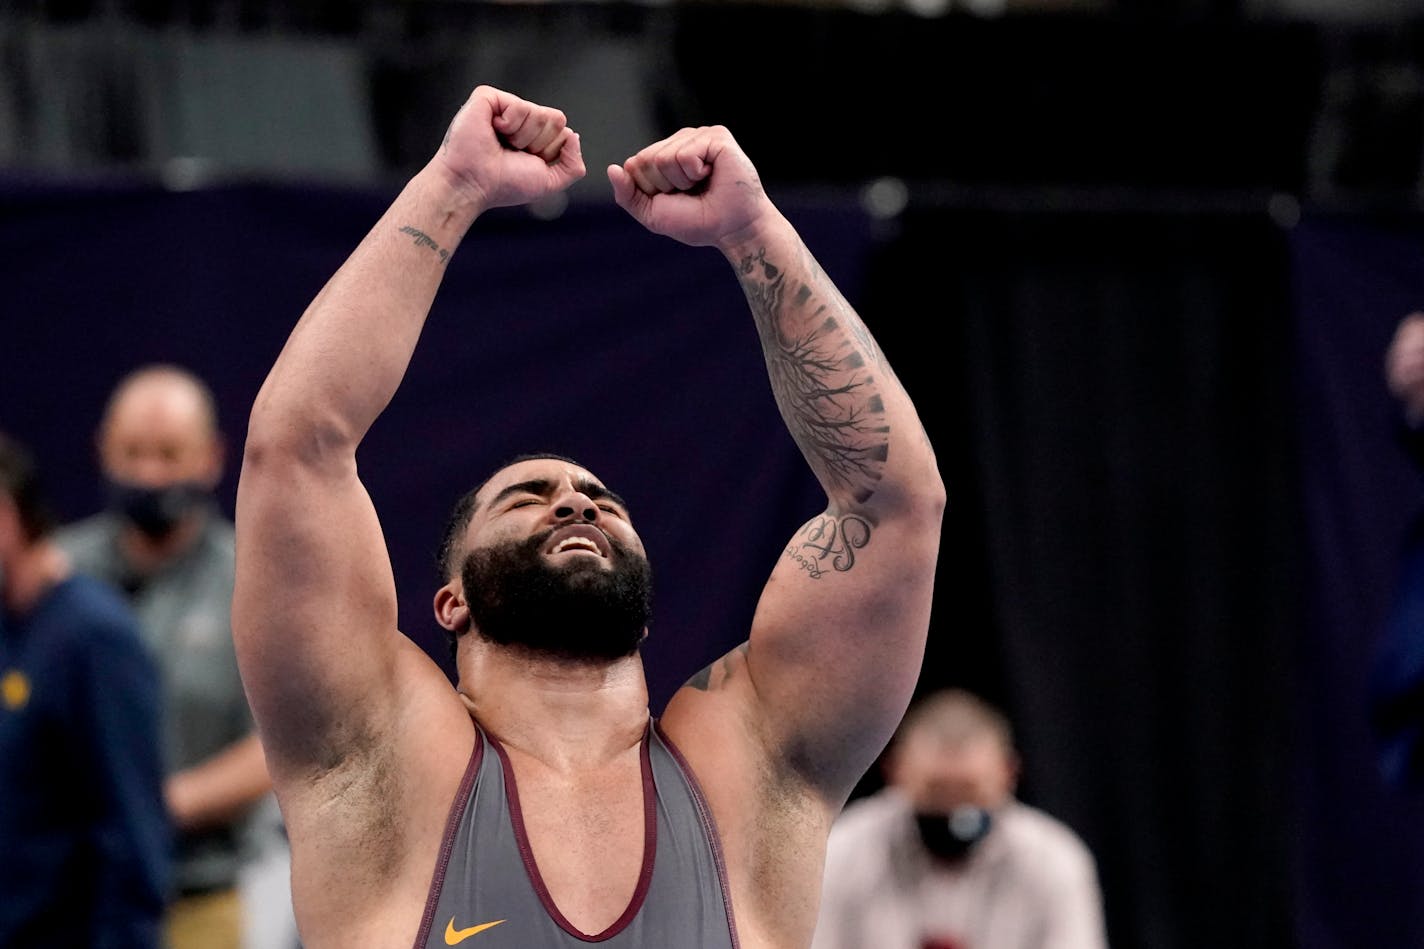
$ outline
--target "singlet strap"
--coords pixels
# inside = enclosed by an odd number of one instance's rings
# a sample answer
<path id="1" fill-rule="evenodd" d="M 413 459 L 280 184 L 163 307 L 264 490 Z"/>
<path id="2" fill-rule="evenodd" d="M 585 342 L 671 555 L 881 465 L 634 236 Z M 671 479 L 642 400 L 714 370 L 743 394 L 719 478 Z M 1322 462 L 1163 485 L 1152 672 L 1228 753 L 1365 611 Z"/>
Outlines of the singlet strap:
<path id="1" fill-rule="evenodd" d="M 713 814 L 694 771 L 680 750 L 655 719 L 653 729 L 657 738 L 670 755 L 682 774 L 690 791 L 710 847 L 720 887 L 732 949 L 739 949 L 739 941 L 728 877 L 719 831 Z"/>
<path id="2" fill-rule="evenodd" d="M 448 813 L 439 854 L 430 885 L 419 931 L 413 949 L 423 949 L 427 944 L 459 826 L 475 784 L 484 753 L 485 738 L 482 730 L 476 725 L 475 742 L 462 779 Z"/>

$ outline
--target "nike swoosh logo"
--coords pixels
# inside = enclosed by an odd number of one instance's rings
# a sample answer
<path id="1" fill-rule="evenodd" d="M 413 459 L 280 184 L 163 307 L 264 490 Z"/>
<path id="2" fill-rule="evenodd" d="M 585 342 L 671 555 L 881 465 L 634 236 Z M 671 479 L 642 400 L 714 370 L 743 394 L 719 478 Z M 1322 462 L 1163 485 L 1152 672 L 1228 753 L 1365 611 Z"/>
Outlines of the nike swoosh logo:
<path id="1" fill-rule="evenodd" d="M 479 933 L 501 924 L 506 921 L 502 919 L 458 930 L 454 928 L 454 919 L 453 915 L 447 925 L 444 937 L 446 945 L 451 946 L 456 945 L 468 938 Z"/>

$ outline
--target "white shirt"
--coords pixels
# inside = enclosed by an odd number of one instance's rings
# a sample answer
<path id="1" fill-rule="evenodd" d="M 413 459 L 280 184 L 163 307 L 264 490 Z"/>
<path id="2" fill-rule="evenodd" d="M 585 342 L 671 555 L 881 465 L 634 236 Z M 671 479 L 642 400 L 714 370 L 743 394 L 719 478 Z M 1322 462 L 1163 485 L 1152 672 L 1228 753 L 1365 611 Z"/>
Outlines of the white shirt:
<path id="1" fill-rule="evenodd" d="M 829 840 L 821 909 L 813 949 L 925 949 L 936 944 L 963 949 L 1102 949 L 1106 946 L 1101 897 L 1092 856 L 1080 839 L 1062 823 L 1035 809 L 1012 800 L 994 813 L 990 832 L 961 865 L 952 867 L 934 861 L 920 844 L 910 803 L 894 789 L 888 789 L 849 806 L 833 828 Z"/>

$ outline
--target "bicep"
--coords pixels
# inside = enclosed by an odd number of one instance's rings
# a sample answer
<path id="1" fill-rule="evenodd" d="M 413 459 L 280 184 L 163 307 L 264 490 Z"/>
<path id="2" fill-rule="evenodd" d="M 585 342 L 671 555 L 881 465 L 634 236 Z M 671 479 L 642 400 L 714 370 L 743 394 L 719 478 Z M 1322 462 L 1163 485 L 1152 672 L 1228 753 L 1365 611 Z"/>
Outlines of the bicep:
<path id="1" fill-rule="evenodd" d="M 364 738 L 388 703 L 397 638 L 394 582 L 384 540 L 372 503 L 357 476 L 354 458 L 321 466 L 284 458 L 254 457 L 250 449 L 239 486 L 237 510 L 237 558 L 232 627 L 244 685 L 271 763 L 277 768 L 285 765 L 331 767 Z"/>
<path id="2" fill-rule="evenodd" d="M 918 677 L 928 625 L 939 532 L 939 512 L 930 507 L 875 518 L 868 513 L 827 513 L 812 519 L 789 541 L 761 596 L 754 618 L 747 659 L 761 714 L 779 753 L 799 769 L 831 799 L 843 796 L 878 754 L 902 716 Z"/>

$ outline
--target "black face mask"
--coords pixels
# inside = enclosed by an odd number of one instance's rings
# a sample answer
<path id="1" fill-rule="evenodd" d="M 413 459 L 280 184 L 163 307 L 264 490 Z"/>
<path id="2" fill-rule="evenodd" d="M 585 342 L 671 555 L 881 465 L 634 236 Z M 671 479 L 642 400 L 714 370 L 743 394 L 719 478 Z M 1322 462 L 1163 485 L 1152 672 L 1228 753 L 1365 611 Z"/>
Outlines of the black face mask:
<path id="1" fill-rule="evenodd" d="M 975 848 L 989 833 L 992 822 L 990 813 L 984 809 L 969 805 L 956 808 L 949 814 L 916 813 L 915 818 L 920 841 L 934 858 L 947 862 L 958 862 L 967 858 Z"/>
<path id="2" fill-rule="evenodd" d="M 156 488 L 145 487 L 112 481 L 108 485 L 108 508 L 122 517 L 151 539 L 161 540 L 168 536 L 188 514 L 205 506 L 211 499 L 212 493 L 208 488 L 195 482 L 181 482 Z"/>

